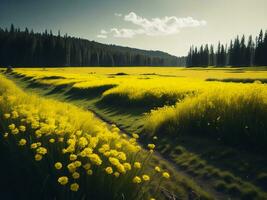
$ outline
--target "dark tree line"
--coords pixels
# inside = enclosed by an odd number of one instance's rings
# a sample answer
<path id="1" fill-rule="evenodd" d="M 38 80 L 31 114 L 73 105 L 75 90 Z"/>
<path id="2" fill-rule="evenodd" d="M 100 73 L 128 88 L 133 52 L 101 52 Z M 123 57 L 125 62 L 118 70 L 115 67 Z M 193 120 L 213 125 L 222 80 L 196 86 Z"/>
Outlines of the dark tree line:
<path id="1" fill-rule="evenodd" d="M 185 65 L 185 57 L 179 58 L 160 51 L 149 51 L 112 45 L 107 45 L 83 39 L 68 36 L 68 35 L 61 36 L 60 30 L 56 36 L 50 31 L 46 31 L 42 33 L 35 33 L 26 29 L 22 31 L 18 28 L 11 25 L 10 29 L 4 29 L 0 28 L 0 65 L 7 66 L 5 65 L 22 66 L 143 66 L 172 66 Z"/>
<path id="2" fill-rule="evenodd" d="M 189 67 L 196 66 L 239 66 L 267 66 L 267 30 L 264 35 L 262 29 L 259 35 L 254 41 L 251 35 L 248 37 L 247 42 L 244 34 L 241 38 L 237 36 L 234 41 L 231 40 L 229 45 L 224 45 L 219 42 L 215 51 L 213 45 L 208 46 L 207 44 L 203 46 L 203 45 L 199 48 L 192 46 L 189 51 L 186 61 L 186 65 Z"/>

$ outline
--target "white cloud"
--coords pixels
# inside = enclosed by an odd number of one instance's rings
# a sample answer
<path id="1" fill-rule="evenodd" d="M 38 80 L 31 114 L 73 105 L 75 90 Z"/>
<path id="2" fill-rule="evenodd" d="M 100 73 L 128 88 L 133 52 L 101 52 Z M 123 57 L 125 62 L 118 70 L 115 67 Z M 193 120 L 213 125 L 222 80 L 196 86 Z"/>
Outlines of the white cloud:
<path id="1" fill-rule="evenodd" d="M 138 34 L 142 34 L 143 32 L 143 30 L 141 29 L 136 29 L 138 30 L 132 29 L 126 29 L 124 28 L 120 29 L 116 28 L 112 28 L 111 30 L 110 28 L 110 32 L 114 37 L 121 38 L 131 38 L 136 35 Z"/>
<path id="2" fill-rule="evenodd" d="M 143 17 L 139 16 L 135 13 L 131 12 L 123 17 L 124 21 L 129 22 L 130 22 L 138 27 L 136 29 L 124 28 L 113 28 L 108 31 L 102 33 L 103 29 L 101 32 L 102 36 L 104 34 L 112 34 L 114 38 L 115 37 L 120 38 L 132 38 L 137 35 L 158 36 L 162 36 L 173 35 L 179 33 L 181 29 L 185 28 L 189 28 L 205 26 L 208 23 L 204 20 L 197 20 L 191 17 L 180 18 L 173 16 L 166 16 L 162 18 L 157 18 L 147 19 Z M 116 16 L 119 13 L 115 13 Z"/>
<path id="3" fill-rule="evenodd" d="M 120 13 L 114 13 L 115 16 L 120 17 L 123 15 Z"/>
<path id="4" fill-rule="evenodd" d="M 130 14 L 124 16 L 124 20 L 132 23 L 143 28 L 144 32 L 144 34 L 151 36 L 162 35 L 169 35 L 179 33 L 180 29 L 190 27 L 194 27 L 205 26 L 207 22 L 203 20 L 200 21 L 192 18 L 193 17 L 179 18 L 172 16 L 170 17 L 166 16 L 162 18 L 153 18 L 150 20 L 147 19 L 137 15 L 136 13 L 132 12 L 128 13 Z"/>
<path id="5" fill-rule="evenodd" d="M 106 39 L 107 37 L 107 35 L 104 35 L 98 34 L 97 37 L 98 38 Z"/>
<path id="6" fill-rule="evenodd" d="M 105 30 L 103 28 L 100 32 L 100 34 L 104 35 L 109 33 Z"/>

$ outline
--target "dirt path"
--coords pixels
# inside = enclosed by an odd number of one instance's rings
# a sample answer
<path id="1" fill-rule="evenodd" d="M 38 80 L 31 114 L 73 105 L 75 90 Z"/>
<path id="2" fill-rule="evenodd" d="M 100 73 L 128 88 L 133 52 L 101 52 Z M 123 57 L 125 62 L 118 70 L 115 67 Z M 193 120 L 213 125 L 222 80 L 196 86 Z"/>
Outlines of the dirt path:
<path id="1" fill-rule="evenodd" d="M 169 160 L 165 154 L 164 156 L 157 152 L 155 152 L 154 157 L 155 160 L 159 160 L 164 163 L 165 166 L 167 166 L 168 170 L 177 173 L 183 177 L 189 180 L 191 180 L 202 190 L 208 193 L 212 196 L 212 199 L 225 200 L 229 199 L 233 200 L 230 198 L 226 195 L 222 193 L 218 192 L 214 189 L 209 181 L 200 179 L 193 176 L 187 173 L 183 170 L 170 159 Z M 87 109 L 95 115 L 95 117 L 111 126 L 111 124 L 115 124 L 118 128 L 119 127 L 122 133 L 127 133 L 125 134 L 129 135 L 131 134 L 114 122 L 108 120 L 104 117 L 98 113 L 91 109 Z M 10 76 L 6 77 L 16 82 L 18 86 L 25 90 L 29 90 L 29 88 L 27 88 L 28 84 L 20 79 L 12 76 Z M 189 190 L 188 199 L 190 200 L 203 199 L 198 196 L 197 192 L 189 188 L 187 189 Z M 172 196 L 166 192 L 166 196 L 170 196 L 169 197 L 168 199 L 172 199 L 172 200 L 176 199 L 178 200 L 179 199 L 174 196 Z M 46 89 L 40 88 L 38 88 L 39 91 L 43 91 Z M 139 145 L 143 146 L 142 143 Z M 19 83 L 23 83 L 24 84 L 19 84 Z"/>
<path id="2" fill-rule="evenodd" d="M 157 151 L 156 150 L 154 154 L 157 160 L 158 159 L 159 159 L 163 161 L 167 164 L 169 169 L 174 170 L 183 176 L 196 182 L 198 186 L 210 194 L 211 194 L 212 197 L 217 200 L 233 200 L 233 199 L 225 194 L 222 193 L 217 191 L 214 189 L 209 181 L 204 180 L 194 177 L 183 170 L 176 164 L 170 159 L 168 159 Z M 114 122 L 107 120 L 102 116 L 93 110 L 91 109 L 87 109 L 95 115 L 95 117 L 106 123 L 111 126 L 111 124 L 115 124 L 118 128 L 119 127 L 122 133 L 127 133 L 125 134 L 129 135 L 131 134 Z M 192 196 L 196 195 L 195 193 L 194 195 L 194 191 L 190 191 L 192 192 Z M 144 144 L 140 143 L 141 146 L 144 146 L 142 145 Z"/>

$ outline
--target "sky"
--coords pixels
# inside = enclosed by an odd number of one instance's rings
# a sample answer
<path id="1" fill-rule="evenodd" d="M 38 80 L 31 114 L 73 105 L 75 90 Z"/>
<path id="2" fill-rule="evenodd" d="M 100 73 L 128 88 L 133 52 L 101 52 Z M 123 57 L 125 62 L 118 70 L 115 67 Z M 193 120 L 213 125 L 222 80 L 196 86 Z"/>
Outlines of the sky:
<path id="1" fill-rule="evenodd" d="M 251 34 L 255 37 L 261 29 L 267 30 L 267 0 L 0 0 L 0 28 L 10 27 L 11 22 L 22 29 L 26 27 L 32 29 L 36 32 L 43 32 L 45 29 L 52 30 L 55 35 L 60 30 L 62 34 L 66 33 L 71 36 L 79 37 L 103 43 L 120 45 L 149 50 L 161 50 L 177 56 L 186 56 L 191 45 L 198 46 L 202 44 L 217 44 L 219 40 L 224 44 L 239 35 L 245 34 L 247 36 Z"/>

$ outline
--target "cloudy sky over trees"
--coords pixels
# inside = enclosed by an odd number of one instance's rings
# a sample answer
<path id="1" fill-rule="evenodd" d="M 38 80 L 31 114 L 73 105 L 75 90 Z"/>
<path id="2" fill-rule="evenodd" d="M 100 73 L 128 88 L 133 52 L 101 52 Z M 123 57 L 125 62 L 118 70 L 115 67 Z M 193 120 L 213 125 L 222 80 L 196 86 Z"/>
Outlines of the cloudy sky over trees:
<path id="1" fill-rule="evenodd" d="M 252 35 L 254 36 L 258 35 L 259 31 L 267 28 L 267 0 L 197 0 L 108 0 L 104 1 L 94 0 L 79 0 L 75 1 L 69 0 L 48 0 L 44 1 L 28 0 L 23 1 L 15 0 L 0 0 L 0 27 L 9 27 L 11 23 L 21 28 L 28 27 L 41 32 L 47 29 L 52 29 L 56 34 L 59 29 L 63 33 L 104 43 L 121 45 L 145 49 L 162 50 L 177 56 L 187 55 L 189 49 L 191 45 L 212 44 L 216 43 L 220 40 L 223 44 L 227 42 L 238 34 Z"/>

